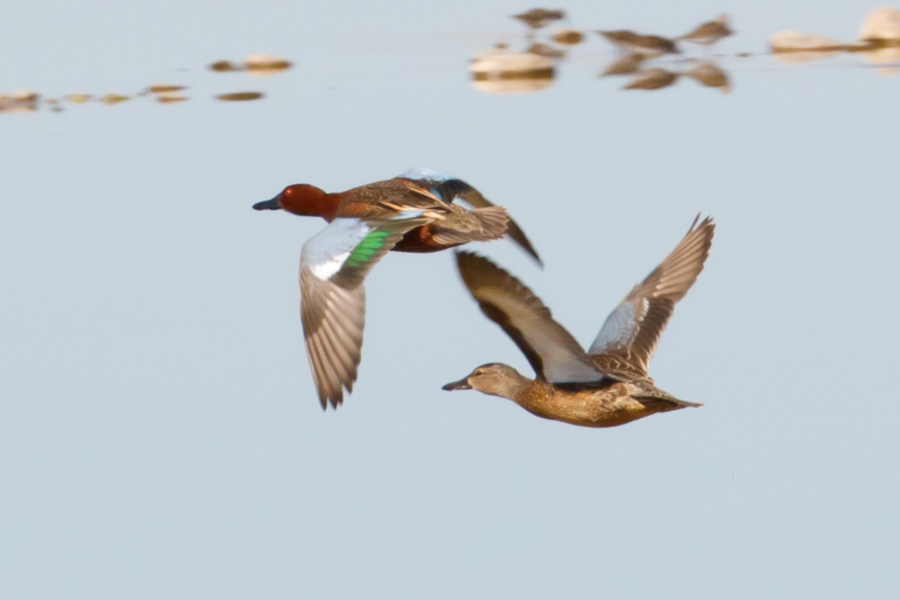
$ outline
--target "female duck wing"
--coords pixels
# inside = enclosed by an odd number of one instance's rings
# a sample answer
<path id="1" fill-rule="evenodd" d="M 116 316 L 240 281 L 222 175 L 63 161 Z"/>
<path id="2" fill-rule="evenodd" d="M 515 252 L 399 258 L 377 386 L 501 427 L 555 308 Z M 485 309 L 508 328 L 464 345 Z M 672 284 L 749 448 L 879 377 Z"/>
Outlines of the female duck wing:
<path id="1" fill-rule="evenodd" d="M 434 194 L 439 196 L 449 203 L 458 198 L 466 202 L 474 208 L 487 208 L 497 206 L 488 200 L 475 188 L 463 180 L 428 169 L 411 168 L 398 177 L 419 181 L 430 187 Z M 543 267 L 543 262 L 524 232 L 512 218 L 506 215 L 507 225 L 506 234 L 537 262 L 539 266 Z"/>
<path id="2" fill-rule="evenodd" d="M 710 249 L 715 227 L 710 216 L 697 225 L 699 214 L 686 235 L 665 260 L 634 288 L 607 318 L 588 352 L 599 369 L 609 375 L 635 379 L 649 379 L 648 367 L 659 338 L 678 301 L 684 297 L 702 270 Z"/>
<path id="3" fill-rule="evenodd" d="M 484 257 L 468 252 L 456 252 L 457 265 L 464 282 L 484 313 L 507 333 L 525 355 L 539 379 L 557 383 L 599 381 L 604 377 L 571 334 L 554 320 L 549 309 L 526 287 L 508 273 Z"/>
<path id="4" fill-rule="evenodd" d="M 338 218 L 304 244 L 301 254 L 300 275 L 301 297 L 301 315 L 307 352 L 314 381 L 323 410 L 329 403 L 335 408 L 343 402 L 343 387 L 352 392 L 352 386 L 356 379 L 362 343 L 365 318 L 365 292 L 362 281 L 373 265 L 399 241 L 406 232 L 431 221 L 412 211 L 391 221 L 377 222 L 348 218 Z"/>

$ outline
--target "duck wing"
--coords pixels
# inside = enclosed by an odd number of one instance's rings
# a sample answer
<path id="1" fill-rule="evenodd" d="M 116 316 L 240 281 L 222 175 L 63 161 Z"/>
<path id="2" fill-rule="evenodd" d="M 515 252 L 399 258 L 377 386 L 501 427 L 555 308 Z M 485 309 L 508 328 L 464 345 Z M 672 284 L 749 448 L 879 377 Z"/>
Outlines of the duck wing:
<path id="1" fill-rule="evenodd" d="M 330 403 L 335 409 L 343 402 L 343 387 L 350 391 L 357 377 L 357 368 L 360 361 L 365 317 L 365 291 L 362 283 L 370 269 L 410 230 L 431 221 L 412 211 L 390 221 L 378 222 L 349 218 L 337 218 L 330 225 L 307 241 L 303 246 L 300 265 L 301 315 L 307 352 L 314 381 L 323 410 Z"/>
<path id="2" fill-rule="evenodd" d="M 466 182 L 455 177 L 427 169 L 413 168 L 403 173 L 399 177 L 417 181 L 429 187 L 434 194 L 451 203 L 457 198 L 467 203 L 476 209 L 497 206 L 489 201 L 475 188 Z M 506 215 L 507 226 L 505 233 L 543 268 L 542 260 L 522 229 L 512 218 Z"/>
<path id="3" fill-rule="evenodd" d="M 698 224 L 699 214 L 687 234 L 665 260 L 631 291 L 607 318 L 588 352 L 596 366 L 608 375 L 635 380 L 648 378 L 648 367 L 659 339 L 678 301 L 684 297 L 702 270 L 710 249 L 715 227 L 710 216 Z"/>
<path id="4" fill-rule="evenodd" d="M 543 379 L 554 383 L 599 381 L 605 376 L 593 363 L 570 333 L 553 319 L 551 312 L 530 290 L 510 274 L 482 256 L 467 252 L 456 252 L 457 264 L 464 283 L 485 314 L 505 331 L 525 355 L 539 379 Z"/>

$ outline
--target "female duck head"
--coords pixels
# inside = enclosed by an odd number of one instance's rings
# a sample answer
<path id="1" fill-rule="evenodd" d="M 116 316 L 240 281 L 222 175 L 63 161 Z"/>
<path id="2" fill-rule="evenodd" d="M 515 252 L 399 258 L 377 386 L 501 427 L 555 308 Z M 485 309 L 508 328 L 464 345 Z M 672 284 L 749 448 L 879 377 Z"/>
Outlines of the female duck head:
<path id="1" fill-rule="evenodd" d="M 464 389 L 474 389 L 486 394 L 509 398 L 513 398 L 520 387 L 530 381 L 510 366 L 500 363 L 489 363 L 476 368 L 473 372 L 461 380 L 444 385 L 442 389 L 450 391 Z"/>
<path id="2" fill-rule="evenodd" d="M 254 204 L 253 208 L 257 210 L 273 210 L 282 209 L 294 214 L 302 216 L 320 216 L 329 220 L 333 219 L 337 210 L 338 199 L 319 188 L 308 184 L 295 184 L 287 187 L 280 193 L 272 199 Z"/>

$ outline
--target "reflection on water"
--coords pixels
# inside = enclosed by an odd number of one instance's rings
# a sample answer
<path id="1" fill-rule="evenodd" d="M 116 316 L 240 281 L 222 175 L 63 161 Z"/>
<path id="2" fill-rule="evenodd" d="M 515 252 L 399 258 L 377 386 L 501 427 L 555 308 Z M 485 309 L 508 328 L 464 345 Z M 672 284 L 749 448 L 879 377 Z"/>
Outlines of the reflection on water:
<path id="1" fill-rule="evenodd" d="M 829 58 L 847 50 L 848 46 L 840 41 L 822 36 L 809 34 L 796 30 L 783 30 L 772 35 L 768 42 L 777 60 L 787 63 L 805 62 Z"/>
<path id="2" fill-rule="evenodd" d="M 644 90 L 655 90 L 664 88 L 673 85 L 680 74 L 659 67 L 655 67 L 640 71 L 636 74 L 630 83 L 622 88 L 626 90 L 633 90 L 637 89 Z"/>
<path id="3" fill-rule="evenodd" d="M 209 69 L 215 72 L 245 72 L 253 76 L 260 77 L 264 77 L 274 75 L 292 67 L 292 63 L 287 60 L 263 53 L 259 53 L 249 55 L 242 64 L 237 65 L 227 60 L 223 60 L 217 61 L 209 65 Z"/>
<path id="4" fill-rule="evenodd" d="M 627 29 L 595 30 L 619 52 L 600 71 L 600 77 L 633 76 L 622 90 L 657 90 L 673 86 L 682 77 L 690 78 L 703 86 L 728 92 L 731 88 L 729 76 L 721 65 L 723 59 L 755 56 L 747 51 L 728 56 L 711 54 L 711 47 L 724 38 L 735 35 L 728 15 L 719 15 L 716 19 L 701 23 L 686 33 L 677 37 L 640 33 Z M 569 27 L 565 10 L 537 8 L 511 16 L 528 27 L 516 49 L 500 44 L 473 57 L 468 68 L 473 88 L 488 93 L 529 93 L 545 89 L 553 84 L 559 66 L 576 46 L 588 43 L 584 29 Z M 900 8 L 882 7 L 871 12 L 862 23 L 857 41 L 847 42 L 796 30 L 780 30 L 770 37 L 769 45 L 776 60 L 785 63 L 799 63 L 829 58 L 846 52 L 878 67 L 876 73 L 887 75 L 900 72 Z M 183 103 L 190 98 L 183 93 L 187 85 L 155 84 L 133 94 L 108 93 L 104 94 L 73 93 L 51 98 L 29 89 L 0 95 L 0 113 L 32 113 L 44 108 L 55 112 L 90 103 L 112 105 L 147 96 L 162 105 Z M 208 70 L 214 73 L 239 73 L 256 77 L 272 76 L 293 67 L 292 61 L 267 54 L 252 54 L 239 63 L 221 60 L 208 64 Z M 211 96 L 219 101 L 247 101 L 261 99 L 265 92 L 233 92 Z M 554 28 L 565 20 L 567 26 Z M 692 50 L 702 54 L 690 56 Z"/>
<path id="5" fill-rule="evenodd" d="M 155 84 L 157 85 L 152 85 L 147 88 L 147 92 L 155 94 L 162 94 L 176 92 L 181 91 L 187 89 L 186 86 L 175 85 L 165 84 Z"/>
<path id="6" fill-rule="evenodd" d="M 704 86 L 728 92 L 730 88 L 729 78 L 723 69 L 711 60 L 685 59 L 679 60 L 676 67 L 646 66 L 654 60 L 669 55 L 682 55 L 682 50 L 678 45 L 678 41 L 688 41 L 707 47 L 734 33 L 728 25 L 729 21 L 727 15 L 721 15 L 715 20 L 700 24 L 688 33 L 677 38 L 670 38 L 649 34 L 640 34 L 630 30 L 598 31 L 597 33 L 624 53 L 608 65 L 600 77 L 630 75 L 634 77 L 621 89 L 628 90 L 658 90 L 672 86 L 683 76 L 693 79 Z"/>
<path id="7" fill-rule="evenodd" d="M 677 37 L 640 33 L 628 29 L 596 30 L 597 34 L 613 45 L 620 53 L 602 69 L 600 77 L 634 76 L 622 89 L 629 90 L 657 90 L 673 86 L 681 77 L 691 78 L 702 86 L 729 92 L 731 88 L 730 78 L 719 60 L 730 56 L 712 55 L 710 48 L 724 38 L 735 35 L 729 16 L 723 14 L 712 20 L 701 23 L 686 33 Z M 521 51 L 509 50 L 505 45 L 474 56 L 470 65 L 473 87 L 481 91 L 496 93 L 522 93 L 542 90 L 552 85 L 556 70 L 567 55 L 567 47 L 586 42 L 581 29 L 568 28 L 545 34 L 541 30 L 567 17 L 563 10 L 534 9 L 513 17 L 529 26 L 529 32 L 524 37 Z M 871 64 L 884 65 L 876 71 L 882 74 L 900 73 L 900 9 L 882 7 L 872 12 L 864 21 L 859 34 L 860 42 L 847 43 L 794 30 L 779 31 L 770 38 L 769 45 L 776 60 L 787 63 L 796 63 L 832 57 L 840 53 L 861 54 Z M 694 44 L 702 53 L 698 56 L 685 56 Z M 732 57 L 753 57 L 753 53 L 741 52 Z M 653 64 L 664 60 L 666 64 Z"/>
<path id="8" fill-rule="evenodd" d="M 900 8 L 882 7 L 875 10 L 866 17 L 859 31 L 859 41 L 848 43 L 826 37 L 795 30 L 783 30 L 772 35 L 769 44 L 777 60 L 787 63 L 798 63 L 826 59 L 841 53 L 851 53 L 863 55 L 869 63 L 888 65 L 877 70 L 878 74 L 889 75 L 900 71 L 900 64 Z"/>
<path id="9" fill-rule="evenodd" d="M 71 94 L 64 96 L 64 99 L 73 104 L 79 105 L 91 100 L 94 96 L 87 94 Z"/>
<path id="10" fill-rule="evenodd" d="M 109 93 L 101 96 L 98 99 L 100 102 L 109 105 L 113 105 L 121 103 L 129 100 L 132 98 L 129 96 L 121 95 L 119 94 Z"/>
<path id="11" fill-rule="evenodd" d="M 606 69 L 601 73 L 601 77 L 607 76 L 624 75 L 628 75 L 636 73 L 640 70 L 647 57 L 641 54 L 635 53 L 631 53 L 620 57 L 608 65 Z"/>
<path id="12" fill-rule="evenodd" d="M 258 92 L 239 92 L 237 93 L 233 93 L 223 94 L 216 96 L 216 99 L 222 101 L 236 102 L 245 101 L 251 101 L 261 99 L 265 94 Z"/>
<path id="13" fill-rule="evenodd" d="M 22 113 L 33 112 L 37 110 L 37 106 L 40 98 L 37 93 L 27 90 L 22 90 L 7 94 L 0 94 L 0 113 Z"/>
<path id="14" fill-rule="evenodd" d="M 729 79 L 725 71 L 712 61 L 702 61 L 691 69 L 683 72 L 683 76 L 690 78 L 704 86 L 720 90 L 726 93 L 730 92 L 730 86 Z"/>
<path id="15" fill-rule="evenodd" d="M 876 69 L 877 73 L 883 75 L 891 75 L 900 72 L 900 46 L 885 46 L 867 50 L 861 52 L 869 63 L 887 65 L 883 67 Z"/>
<path id="16" fill-rule="evenodd" d="M 648 58 L 657 57 L 667 53 L 676 54 L 681 53 L 673 40 L 656 35 L 644 35 L 628 30 L 617 30 L 613 31 L 597 31 L 597 33 L 605 38 L 620 50 L 626 53 L 639 54 Z"/>
<path id="17" fill-rule="evenodd" d="M 580 44 L 584 40 L 584 36 L 581 31 L 573 29 L 563 29 L 551 35 L 552 41 L 561 46 L 572 46 Z"/>
<path id="18" fill-rule="evenodd" d="M 0 95 L 0 113 L 29 113 L 45 108 L 53 112 L 62 112 L 66 106 L 73 106 L 95 103 L 111 106 L 142 97 L 152 97 L 156 103 L 164 105 L 186 102 L 190 97 L 180 93 L 189 88 L 184 85 L 161 83 L 151 85 L 140 91 L 132 94 L 109 93 L 101 94 L 76 93 L 63 95 L 59 98 L 45 97 L 35 91 L 25 90 Z M 241 65 L 235 65 L 227 61 L 218 61 L 208 67 L 215 72 L 242 72 L 255 77 L 264 77 L 273 75 L 284 71 L 293 65 L 290 61 L 267 54 L 251 54 Z M 263 92 L 236 92 L 216 95 L 214 99 L 222 101 L 244 101 L 257 100 L 265 96 Z"/>
<path id="19" fill-rule="evenodd" d="M 472 84 L 477 90 L 493 93 L 518 93 L 538 91 L 551 85 L 554 75 L 554 63 L 549 57 L 533 52 L 516 52 L 501 46 L 476 55 L 469 64 L 469 70 L 472 75 Z"/>

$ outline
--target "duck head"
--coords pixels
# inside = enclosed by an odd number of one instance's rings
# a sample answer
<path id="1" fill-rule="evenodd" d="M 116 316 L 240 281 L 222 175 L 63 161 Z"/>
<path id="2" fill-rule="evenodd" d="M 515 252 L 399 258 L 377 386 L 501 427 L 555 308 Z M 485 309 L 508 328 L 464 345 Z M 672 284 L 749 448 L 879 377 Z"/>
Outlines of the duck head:
<path id="1" fill-rule="evenodd" d="M 334 218 L 339 200 L 334 196 L 313 185 L 305 184 L 295 184 L 287 187 L 272 199 L 260 202 L 253 205 L 254 210 L 277 210 L 281 209 L 300 216 L 320 216 L 330 221 Z"/>
<path id="2" fill-rule="evenodd" d="M 452 382 L 445 385 L 441 388 L 448 391 L 468 389 L 474 389 L 486 394 L 508 398 L 512 398 L 518 389 L 524 384 L 528 383 L 530 380 L 518 373 L 513 367 L 500 363 L 490 363 L 478 367 L 471 373 L 459 381 Z"/>

